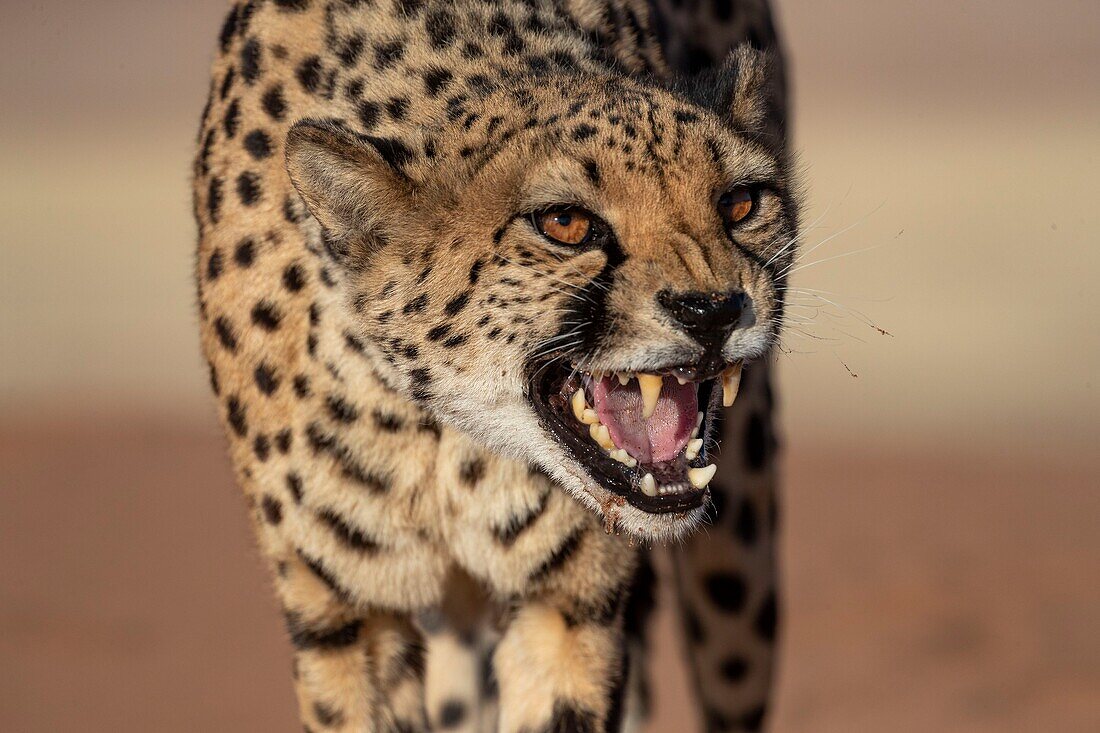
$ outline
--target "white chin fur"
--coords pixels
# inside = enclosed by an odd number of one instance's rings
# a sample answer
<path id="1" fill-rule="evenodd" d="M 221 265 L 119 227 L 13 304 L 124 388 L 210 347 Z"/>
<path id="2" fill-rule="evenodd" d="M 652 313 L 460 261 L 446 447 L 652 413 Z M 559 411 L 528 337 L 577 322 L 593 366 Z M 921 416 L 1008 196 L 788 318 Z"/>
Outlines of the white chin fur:
<path id="1" fill-rule="evenodd" d="M 617 531 L 646 543 L 675 541 L 690 533 L 704 521 L 705 506 L 680 513 L 655 514 L 642 511 L 595 483 L 583 468 L 555 441 L 546 435 L 536 415 L 524 398 L 507 389 L 508 385 L 490 383 L 484 391 L 485 400 L 491 407 L 492 420 L 486 420 L 484 407 L 474 411 L 456 410 L 438 415 L 497 454 L 539 465 L 583 506 L 605 520 L 605 508 L 615 514 L 615 524 Z"/>

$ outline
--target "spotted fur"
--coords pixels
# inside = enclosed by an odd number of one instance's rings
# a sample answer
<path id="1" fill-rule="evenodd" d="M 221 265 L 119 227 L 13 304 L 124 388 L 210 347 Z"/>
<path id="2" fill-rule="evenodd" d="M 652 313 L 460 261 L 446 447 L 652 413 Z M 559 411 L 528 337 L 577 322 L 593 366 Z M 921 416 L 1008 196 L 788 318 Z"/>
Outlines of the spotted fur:
<path id="1" fill-rule="evenodd" d="M 700 701 L 712 730 L 759 730 L 765 714 L 777 613 L 773 560 L 775 447 L 766 356 L 782 319 L 781 274 L 791 253 L 769 258 L 794 235 L 797 218 L 783 134 L 782 77 L 777 58 L 753 51 L 776 43 L 769 12 L 763 2 L 641 0 L 250 0 L 233 5 L 221 29 L 194 169 L 194 206 L 200 234 L 196 270 L 203 347 L 236 471 L 285 612 L 303 724 L 311 731 L 611 731 L 637 723 L 645 711 L 641 653 L 653 577 L 639 540 L 685 537 L 673 560 Z M 636 367 L 689 346 L 656 315 L 653 294 L 663 288 L 721 288 L 732 281 L 752 291 L 760 325 L 737 333 L 728 348 L 758 360 L 747 369 L 743 395 L 726 419 L 727 446 L 709 506 L 677 515 L 648 515 L 602 489 L 545 434 L 524 398 L 524 364 L 569 340 L 597 366 L 613 357 Z M 619 249 L 575 254 L 547 247 L 516 212 L 569 195 L 597 202 L 618 228 Z M 709 191 L 736 177 L 766 177 L 773 200 L 754 229 L 732 245 L 715 228 Z M 691 533 L 710 514 L 717 526 Z"/>

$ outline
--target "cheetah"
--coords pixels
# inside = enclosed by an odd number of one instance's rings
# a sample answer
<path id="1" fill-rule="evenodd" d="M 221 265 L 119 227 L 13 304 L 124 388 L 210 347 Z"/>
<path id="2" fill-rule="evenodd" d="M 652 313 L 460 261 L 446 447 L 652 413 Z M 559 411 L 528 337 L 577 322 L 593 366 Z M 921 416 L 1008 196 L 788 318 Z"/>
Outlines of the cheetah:
<path id="1" fill-rule="evenodd" d="M 306 731 L 634 731 L 646 716 L 645 631 L 655 592 L 654 553 L 667 546 L 699 706 L 708 731 L 761 730 L 766 715 L 778 614 L 774 563 L 776 455 L 769 359 L 783 323 L 785 282 L 798 234 L 797 188 L 786 140 L 783 71 L 769 9 L 763 0 L 250 0 L 232 5 L 221 31 L 193 169 L 194 210 L 199 232 L 196 275 L 201 341 L 234 465 L 294 648 L 292 674 Z"/>

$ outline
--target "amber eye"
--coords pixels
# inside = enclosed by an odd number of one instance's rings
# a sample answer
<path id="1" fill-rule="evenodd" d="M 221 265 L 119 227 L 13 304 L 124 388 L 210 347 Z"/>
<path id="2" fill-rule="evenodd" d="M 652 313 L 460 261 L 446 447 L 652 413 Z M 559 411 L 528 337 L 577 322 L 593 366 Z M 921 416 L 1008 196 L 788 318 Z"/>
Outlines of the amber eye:
<path id="1" fill-rule="evenodd" d="M 737 186 L 724 194 L 719 198 L 718 205 L 719 212 L 727 226 L 736 225 L 748 217 L 753 210 L 755 204 L 753 194 L 748 186 Z"/>
<path id="2" fill-rule="evenodd" d="M 589 240 L 593 232 L 593 215 L 579 208 L 573 207 L 551 209 L 533 214 L 533 223 L 540 233 L 555 242 L 566 245 L 575 246 L 583 244 Z"/>

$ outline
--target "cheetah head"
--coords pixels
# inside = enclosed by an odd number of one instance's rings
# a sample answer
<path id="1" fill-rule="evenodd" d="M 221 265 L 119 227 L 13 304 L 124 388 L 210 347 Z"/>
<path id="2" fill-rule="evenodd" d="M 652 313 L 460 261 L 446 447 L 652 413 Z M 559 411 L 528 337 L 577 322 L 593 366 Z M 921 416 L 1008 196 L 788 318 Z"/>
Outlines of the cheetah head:
<path id="1" fill-rule="evenodd" d="M 714 466 L 718 413 L 735 398 L 742 369 L 766 355 L 782 327 L 784 273 L 791 261 L 798 223 L 788 160 L 781 141 L 766 131 L 771 97 L 767 58 L 741 47 L 714 76 L 678 91 L 620 77 L 562 74 L 507 84 L 440 123 L 391 137 L 364 136 L 333 122 L 302 121 L 289 132 L 286 162 L 291 179 L 322 228 L 326 251 L 347 270 L 348 307 L 387 382 L 448 424 L 496 453 L 538 465 L 583 503 L 630 534 L 651 539 L 679 536 L 702 520 Z"/>

